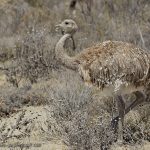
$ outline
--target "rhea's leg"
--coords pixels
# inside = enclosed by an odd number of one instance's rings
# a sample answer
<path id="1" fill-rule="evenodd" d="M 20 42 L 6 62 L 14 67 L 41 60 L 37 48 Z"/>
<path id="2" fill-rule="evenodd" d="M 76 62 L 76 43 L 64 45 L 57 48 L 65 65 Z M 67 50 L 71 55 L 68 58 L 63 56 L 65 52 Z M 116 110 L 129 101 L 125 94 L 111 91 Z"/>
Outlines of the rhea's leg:
<path id="1" fill-rule="evenodd" d="M 125 113 L 124 116 L 126 114 L 135 107 L 140 104 L 145 100 L 146 100 L 146 99 L 145 95 L 141 92 L 139 91 L 138 91 L 134 92 L 134 93 L 136 97 L 136 100 L 131 103 L 125 110 L 124 113 Z M 119 118 L 119 114 L 118 116 L 114 118 L 111 122 L 111 125 L 114 130 L 116 130 L 116 128 L 118 124 Z"/>
<path id="2" fill-rule="evenodd" d="M 122 98 L 122 96 L 118 95 L 120 96 L 116 96 L 117 106 L 119 114 L 118 127 L 118 142 L 121 143 L 123 142 L 123 126 L 124 122 L 125 108 L 125 104 Z"/>

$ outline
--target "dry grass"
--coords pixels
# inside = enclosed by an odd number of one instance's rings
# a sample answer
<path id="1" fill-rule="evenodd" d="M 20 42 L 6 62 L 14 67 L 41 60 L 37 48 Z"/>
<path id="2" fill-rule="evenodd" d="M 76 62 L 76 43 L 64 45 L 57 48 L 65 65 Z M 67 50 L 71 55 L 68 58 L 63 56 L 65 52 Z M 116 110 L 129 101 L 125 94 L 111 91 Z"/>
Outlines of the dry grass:
<path id="1" fill-rule="evenodd" d="M 79 30 L 75 37 L 76 49 L 76 53 L 80 52 L 82 49 L 91 45 L 95 42 L 107 40 L 119 40 L 133 43 L 147 50 L 150 50 L 150 3 L 146 0 L 128 0 L 124 1 L 120 0 L 98 0 L 94 0 L 94 4 L 92 8 L 91 16 L 86 16 L 82 13 L 79 4 L 77 7 L 76 15 L 71 15 L 67 10 L 69 0 L 36 0 L 0 0 L 0 7 L 0 68 L 4 68 L 0 73 L 0 116 L 2 120 L 7 122 L 7 125 L 1 126 L 0 131 L 8 128 L 10 119 L 22 113 L 22 110 L 26 110 L 25 114 L 21 115 L 15 125 L 11 127 L 11 132 L 0 132 L 0 138 L 7 142 L 19 141 L 19 136 L 23 139 L 21 142 L 31 140 L 33 135 L 35 120 L 27 125 L 28 129 L 28 135 L 24 134 L 25 127 L 21 119 L 32 120 L 35 114 L 35 109 L 40 114 L 47 118 L 46 127 L 48 129 L 41 130 L 41 127 L 37 126 L 37 131 L 42 132 L 42 136 L 38 136 L 39 140 L 45 142 L 40 149 L 46 149 L 52 144 L 54 144 L 52 149 L 56 149 L 54 142 L 56 139 L 59 149 L 67 149 L 65 145 L 72 149 L 104 150 L 109 149 L 139 149 L 148 150 L 150 138 L 150 112 L 149 105 L 138 107 L 129 113 L 126 117 L 124 133 L 125 144 L 122 148 L 114 144 L 117 135 L 113 133 L 110 127 L 110 122 L 113 112 L 116 112 L 115 108 L 115 104 L 112 98 L 99 99 L 98 91 L 93 88 L 89 88 L 84 85 L 77 74 L 62 67 L 55 60 L 55 55 L 54 51 L 55 45 L 60 36 L 55 31 L 55 24 L 66 18 L 73 18 L 79 26 Z M 15 131 L 18 126 L 23 132 L 19 132 L 18 138 L 15 134 Z M 68 45 L 68 51 L 70 55 L 74 55 L 70 49 L 73 45 Z M 41 112 L 41 108 L 46 107 L 44 114 Z M 33 114 L 29 113 L 28 110 L 31 106 Z M 40 124 L 43 121 L 38 120 Z M 5 138 L 10 135 L 11 138 Z"/>

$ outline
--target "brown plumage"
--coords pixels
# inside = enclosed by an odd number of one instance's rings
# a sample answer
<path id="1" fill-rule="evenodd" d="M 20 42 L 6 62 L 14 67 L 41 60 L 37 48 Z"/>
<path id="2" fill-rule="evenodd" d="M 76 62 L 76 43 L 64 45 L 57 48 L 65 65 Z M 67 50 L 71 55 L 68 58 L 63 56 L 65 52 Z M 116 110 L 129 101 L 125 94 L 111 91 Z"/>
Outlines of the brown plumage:
<path id="1" fill-rule="evenodd" d="M 84 80 L 97 86 L 101 89 L 105 88 L 111 84 L 115 84 L 115 81 L 118 79 L 127 84 L 132 84 L 136 87 L 138 86 L 142 86 L 149 83 L 150 72 L 150 57 L 149 53 L 137 47 L 132 44 L 116 41 L 105 41 L 107 42 L 100 43 L 93 46 L 84 50 L 79 54 L 75 57 L 75 58 L 77 62 L 82 68 L 80 73 L 82 76 Z M 87 75 L 83 76 L 85 71 Z M 87 78 L 88 75 L 88 80 Z"/>
<path id="2" fill-rule="evenodd" d="M 56 26 L 61 29 L 64 33 L 63 37 L 60 39 L 56 45 L 56 56 L 57 60 L 61 62 L 65 67 L 78 71 L 83 80 L 89 85 L 90 84 L 94 86 L 99 88 L 102 96 L 114 96 L 117 102 L 119 114 L 112 122 L 112 123 L 117 125 L 115 122 L 116 119 L 118 122 L 118 140 L 121 141 L 123 140 L 123 130 L 122 132 L 124 117 L 130 110 L 143 101 L 142 93 L 136 91 L 142 90 L 149 85 L 150 77 L 150 54 L 149 52 L 135 46 L 135 45 L 119 41 L 107 41 L 93 45 L 93 46 L 83 50 L 82 52 L 73 57 L 68 56 L 65 52 L 64 45 L 67 39 L 72 37 L 72 35 L 76 32 L 78 27 L 74 21 L 69 19 L 66 19 L 60 24 Z M 139 98 L 132 103 L 129 107 L 125 108 L 125 104 L 121 96 L 122 95 L 131 93 L 134 92 Z"/>

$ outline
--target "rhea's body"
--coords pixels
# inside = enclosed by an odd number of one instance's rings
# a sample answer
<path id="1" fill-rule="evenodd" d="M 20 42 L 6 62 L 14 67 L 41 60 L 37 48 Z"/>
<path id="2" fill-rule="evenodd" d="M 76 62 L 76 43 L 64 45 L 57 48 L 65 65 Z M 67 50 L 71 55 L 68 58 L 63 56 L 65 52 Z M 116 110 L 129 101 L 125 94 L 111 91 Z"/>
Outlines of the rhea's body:
<path id="1" fill-rule="evenodd" d="M 150 57 L 149 53 L 138 48 L 131 44 L 117 41 L 105 41 L 107 42 L 100 43 L 93 46 L 84 50 L 79 54 L 75 57 L 74 61 L 78 64 L 78 70 L 80 75 L 85 82 L 86 84 L 95 86 L 101 89 L 102 93 L 102 95 L 109 96 L 113 94 L 115 92 L 119 92 L 123 94 L 132 93 L 133 91 L 142 90 L 145 85 L 146 87 L 148 83 L 149 85 L 150 71 Z"/>

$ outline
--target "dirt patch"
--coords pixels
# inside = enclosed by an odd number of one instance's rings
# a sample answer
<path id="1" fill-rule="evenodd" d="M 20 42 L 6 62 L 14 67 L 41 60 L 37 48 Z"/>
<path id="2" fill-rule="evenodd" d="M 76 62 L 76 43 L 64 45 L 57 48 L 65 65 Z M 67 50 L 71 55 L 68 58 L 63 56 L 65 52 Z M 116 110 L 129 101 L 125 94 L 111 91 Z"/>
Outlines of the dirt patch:
<path id="1" fill-rule="evenodd" d="M 7 118 L 1 118 L 0 122 L 0 138 L 1 140 L 0 145 L 1 149 L 3 149 L 11 147 L 20 147 L 18 148 L 25 147 L 30 147 L 31 150 L 34 149 L 46 149 L 55 150 L 57 149 L 64 150 L 68 148 L 62 143 L 60 139 L 53 139 L 53 137 L 51 141 L 48 141 L 46 138 L 46 133 L 48 130 L 48 125 L 47 118 L 48 120 L 47 112 L 44 106 L 33 107 L 31 106 L 29 107 L 25 107 L 20 111 L 18 113 L 14 114 Z"/>

